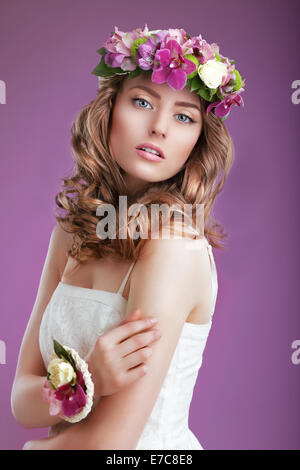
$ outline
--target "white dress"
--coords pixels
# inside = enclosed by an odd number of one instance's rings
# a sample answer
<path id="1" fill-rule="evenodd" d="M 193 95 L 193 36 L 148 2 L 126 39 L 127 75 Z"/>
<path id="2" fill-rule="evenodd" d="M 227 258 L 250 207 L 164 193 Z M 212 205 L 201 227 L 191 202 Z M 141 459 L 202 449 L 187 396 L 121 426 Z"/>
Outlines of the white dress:
<path id="1" fill-rule="evenodd" d="M 207 324 L 196 324 L 185 322 L 164 381 L 151 413 L 138 442 L 136 450 L 146 449 L 189 450 L 195 449 L 202 450 L 202 446 L 188 426 L 189 410 L 198 373 L 202 363 L 202 358 L 206 343 L 212 323 L 212 317 L 215 307 L 218 288 L 217 273 L 211 245 L 204 239 L 210 257 L 212 272 L 212 284 L 213 292 L 211 318 Z M 46 308 L 42 318 L 39 334 L 39 345 L 46 369 L 53 349 L 53 337 L 62 344 L 74 348 L 84 360 L 87 357 L 98 337 L 120 323 L 125 315 L 127 301 L 122 295 L 126 282 L 134 265 L 133 261 L 117 293 L 75 286 L 59 282 Z M 73 424 L 63 421 L 49 428 L 49 437 Z M 95 399 L 93 407 L 98 403 Z"/>

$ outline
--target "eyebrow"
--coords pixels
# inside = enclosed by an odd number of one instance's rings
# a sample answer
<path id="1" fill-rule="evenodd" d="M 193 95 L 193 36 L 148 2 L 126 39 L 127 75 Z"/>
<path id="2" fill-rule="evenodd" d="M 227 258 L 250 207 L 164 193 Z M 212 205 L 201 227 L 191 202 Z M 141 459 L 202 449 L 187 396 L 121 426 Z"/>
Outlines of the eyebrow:
<path id="1" fill-rule="evenodd" d="M 139 88 L 144 90 L 148 92 L 153 96 L 158 99 L 161 99 L 161 96 L 156 92 L 150 88 L 142 85 L 138 85 L 140 86 L 134 86 L 129 89 Z M 194 108 L 200 111 L 201 114 L 201 112 L 200 107 L 195 104 L 189 102 L 181 101 L 176 101 L 175 104 L 176 105 Z"/>

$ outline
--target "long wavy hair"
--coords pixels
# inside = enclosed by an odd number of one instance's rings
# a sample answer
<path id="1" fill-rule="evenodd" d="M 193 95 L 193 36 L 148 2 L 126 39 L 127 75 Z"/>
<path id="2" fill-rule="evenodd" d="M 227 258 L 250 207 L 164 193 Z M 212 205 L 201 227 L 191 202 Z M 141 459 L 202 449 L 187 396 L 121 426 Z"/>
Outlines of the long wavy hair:
<path id="1" fill-rule="evenodd" d="M 74 165 L 67 177 L 62 179 L 62 189 L 55 197 L 56 206 L 64 213 L 55 212 L 55 219 L 65 231 L 73 234 L 73 244 L 67 254 L 81 263 L 90 258 L 104 258 L 108 256 L 118 259 L 134 260 L 138 258 L 141 249 L 147 238 L 147 224 L 142 222 L 141 214 L 126 215 L 123 219 L 119 213 L 119 196 L 127 195 L 123 169 L 118 164 L 111 155 L 109 141 L 112 113 L 117 94 L 127 76 L 115 75 L 102 81 L 95 98 L 80 111 L 72 124 L 71 131 L 71 147 L 74 160 Z M 206 116 L 207 102 L 199 96 L 203 123 L 200 135 L 193 149 L 183 167 L 176 175 L 164 181 L 148 183 L 145 188 L 127 197 L 127 204 L 143 205 L 146 209 L 148 218 L 151 204 L 167 204 L 170 209 L 169 213 L 171 217 L 186 204 L 190 204 L 194 211 L 197 204 L 202 204 L 204 227 L 203 232 L 213 247 L 225 249 L 223 239 L 228 236 L 212 214 L 214 200 L 223 187 L 234 158 L 232 139 L 223 121 L 211 112 Z M 97 233 L 97 225 L 99 221 L 96 211 L 101 204 L 112 204 L 116 210 L 117 236 L 100 239 Z M 131 233 L 136 227 L 137 215 L 141 231 L 146 233 L 145 237 L 134 238 Z M 127 235 L 124 239 L 119 237 L 120 221 Z"/>

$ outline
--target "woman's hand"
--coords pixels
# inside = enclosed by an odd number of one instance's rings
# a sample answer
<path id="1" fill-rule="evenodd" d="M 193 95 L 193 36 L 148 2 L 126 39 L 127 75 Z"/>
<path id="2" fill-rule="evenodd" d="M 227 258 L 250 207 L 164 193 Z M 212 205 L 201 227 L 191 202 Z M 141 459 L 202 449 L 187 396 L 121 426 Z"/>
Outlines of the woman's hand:
<path id="1" fill-rule="evenodd" d="M 90 372 L 93 380 L 95 389 L 94 393 L 96 397 L 111 395 L 144 375 L 147 371 L 145 363 L 152 353 L 152 349 L 148 345 L 160 337 L 159 330 L 152 329 L 156 322 L 151 324 L 151 317 L 141 319 L 141 311 L 139 308 L 126 317 L 121 324 L 99 337 L 86 360 Z"/>
<path id="2" fill-rule="evenodd" d="M 52 437 L 47 437 L 49 438 L 45 438 L 28 441 L 25 443 L 22 449 L 23 450 L 60 450 L 59 447 L 54 446 L 54 438 Z"/>

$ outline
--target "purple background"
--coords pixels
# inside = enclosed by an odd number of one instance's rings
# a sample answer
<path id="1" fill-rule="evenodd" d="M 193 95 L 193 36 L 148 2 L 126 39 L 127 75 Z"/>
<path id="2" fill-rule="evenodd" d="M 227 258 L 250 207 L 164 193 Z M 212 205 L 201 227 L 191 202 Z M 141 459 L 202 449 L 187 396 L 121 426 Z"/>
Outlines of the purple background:
<path id="1" fill-rule="evenodd" d="M 300 411 L 300 367 L 291 363 L 292 342 L 300 337 L 299 307 L 297 303 L 299 252 L 298 236 L 299 106 L 291 103 L 292 81 L 300 79 L 299 42 L 299 2 L 274 0 L 255 2 L 236 0 L 175 2 L 170 0 L 145 2 L 117 0 L 112 1 L 44 0 L 10 1 L 0 5 L 0 79 L 6 82 L 6 105 L 0 105 L 1 209 L 1 306 L 0 339 L 6 343 L 6 364 L 0 365 L 0 449 L 20 449 L 26 440 L 46 436 L 47 429 L 24 430 L 13 418 L 10 406 L 10 395 L 21 341 L 32 310 L 54 220 L 54 197 L 60 186 L 60 180 L 71 167 L 70 130 L 72 121 L 81 108 L 94 97 L 98 80 L 91 72 L 101 58 L 97 52 L 116 24 L 124 32 L 148 24 L 149 29 L 182 27 L 192 35 L 202 34 L 207 41 L 219 43 L 221 54 L 237 60 L 236 66 L 246 81 L 246 90 L 243 94 L 245 108 L 234 107 L 226 123 L 234 141 L 235 161 L 223 191 L 216 200 L 214 214 L 229 234 L 228 247 L 224 252 L 214 250 L 218 272 L 219 290 L 213 326 L 208 340 L 191 407 L 190 426 L 205 449 L 300 449 L 299 419 Z"/>

